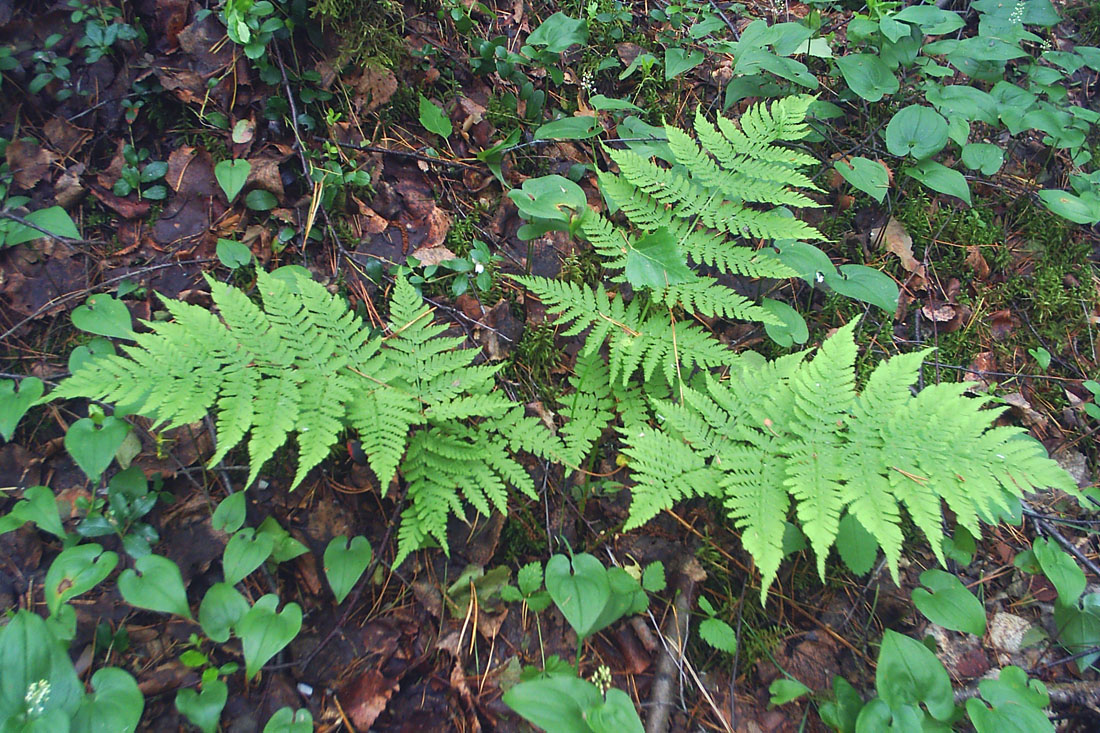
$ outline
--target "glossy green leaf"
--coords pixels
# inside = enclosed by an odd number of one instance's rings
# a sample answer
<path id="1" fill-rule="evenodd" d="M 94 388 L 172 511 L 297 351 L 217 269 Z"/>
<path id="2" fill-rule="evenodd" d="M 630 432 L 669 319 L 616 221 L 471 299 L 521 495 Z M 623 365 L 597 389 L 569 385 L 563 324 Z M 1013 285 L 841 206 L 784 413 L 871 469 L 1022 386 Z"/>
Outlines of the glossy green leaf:
<path id="1" fill-rule="evenodd" d="M 519 683 L 503 694 L 503 702 L 529 722 L 543 729 L 557 733 L 592 733 L 585 719 L 586 712 L 602 704 L 603 699 L 595 685 L 585 680 L 568 676 L 554 676 Z"/>
<path id="2" fill-rule="evenodd" d="M 214 166 L 215 177 L 228 202 L 232 202 L 244 187 L 251 171 L 251 164 L 246 160 L 223 160 Z"/>
<path id="3" fill-rule="evenodd" d="M 665 80 L 668 81 L 698 66 L 704 60 L 704 54 L 698 50 L 687 50 L 673 45 L 666 50 L 664 61 L 665 72 Z"/>
<path id="4" fill-rule="evenodd" d="M 0 631 L 0 710 L 0 721 L 6 721 L 17 715 L 22 716 L 27 709 L 26 703 L 28 696 L 38 697 L 36 690 L 41 691 L 40 710 L 30 714 L 26 724 L 4 728 L 13 731 L 41 731 L 45 733 L 58 728 L 48 725 L 38 726 L 39 721 L 67 723 L 78 708 L 83 697 L 84 690 L 66 650 L 55 638 L 42 618 L 27 610 L 20 608 Z"/>
<path id="5" fill-rule="evenodd" d="M 127 672 L 117 667 L 100 668 L 91 676 L 92 694 L 85 696 L 72 722 L 71 733 L 131 733 L 138 727 L 144 708 L 144 698 L 134 678 Z"/>
<path id="6" fill-rule="evenodd" d="M 770 339 L 786 349 L 795 343 L 804 344 L 808 338 L 808 328 L 803 318 L 796 310 L 786 303 L 771 299 L 765 298 L 760 301 L 760 306 L 779 319 L 780 325 L 769 323 L 765 323 L 765 330 Z"/>
<path id="7" fill-rule="evenodd" d="M 372 549 L 366 537 L 356 536 L 349 541 L 345 536 L 337 536 L 330 541 L 324 553 L 323 560 L 325 573 L 338 604 L 343 602 L 371 562 L 372 556 Z"/>
<path id="8" fill-rule="evenodd" d="M 231 239 L 219 238 L 216 245 L 216 254 L 220 262 L 229 269 L 235 269 L 246 266 L 252 262 L 252 253 L 246 245 Z"/>
<path id="9" fill-rule="evenodd" d="M 556 12 L 548 18 L 527 36 L 527 43 L 533 46 L 542 46 L 546 52 L 559 53 L 567 49 L 572 45 L 585 43 L 588 36 L 587 23 L 583 20 L 576 20 L 560 12 Z"/>
<path id="10" fill-rule="evenodd" d="M 954 32 L 965 25 L 965 22 L 958 13 L 930 5 L 906 7 L 893 15 L 896 20 L 910 23 L 918 26 L 924 35 L 942 35 Z"/>
<path id="11" fill-rule="evenodd" d="M 888 150 L 894 155 L 899 156 L 911 155 L 918 160 L 929 157 L 943 148 L 948 139 L 948 127 L 947 120 L 932 108 L 920 105 L 910 105 L 896 112 L 886 127 L 885 139 Z"/>
<path id="12" fill-rule="evenodd" d="M 904 170 L 905 174 L 917 180 L 932 190 L 959 198 L 969 205 L 971 204 L 971 197 L 969 188 L 965 178 L 961 173 L 932 160 L 922 160 L 917 165 L 909 167 Z"/>
<path id="13" fill-rule="evenodd" d="M 985 609 L 979 601 L 961 582 L 956 576 L 938 569 L 930 569 L 921 574 L 920 581 L 924 588 L 915 588 L 912 593 L 913 603 L 923 615 L 934 623 L 955 631 L 963 631 L 980 637 L 984 634 L 986 627 Z"/>
<path id="14" fill-rule="evenodd" d="M 34 486 L 26 489 L 21 500 L 17 502 L 6 515 L 0 517 L 0 534 L 17 529 L 27 522 L 32 522 L 41 530 L 48 532 L 64 540 L 66 536 L 59 514 L 56 499 L 52 490 L 44 486 Z"/>
<path id="15" fill-rule="evenodd" d="M 963 146 L 961 159 L 964 165 L 972 170 L 979 170 L 983 175 L 990 176 L 996 173 L 1002 165 L 1004 160 L 1004 151 L 998 146 L 987 143 L 969 143 Z"/>
<path id="16" fill-rule="evenodd" d="M 428 131 L 446 138 L 453 133 L 453 125 L 443 109 L 420 93 L 419 98 L 419 119 L 422 126 Z"/>
<path id="17" fill-rule="evenodd" d="M 899 83 L 893 72 L 874 54 L 849 54 L 836 59 L 836 63 L 849 87 L 862 98 L 871 102 L 877 102 L 887 95 L 891 95 L 899 91 Z"/>
<path id="18" fill-rule="evenodd" d="M 559 554 L 553 556 L 546 565 L 545 576 L 546 589 L 568 622 L 580 639 L 584 639 L 596 630 L 596 625 L 611 597 L 611 589 L 606 569 L 598 559 L 588 554 L 579 554 L 574 556 L 571 563 L 568 557 Z"/>
<path id="19" fill-rule="evenodd" d="M 551 175 L 527 179 L 520 188 L 511 190 L 508 195 L 516 204 L 522 216 L 528 220 L 541 219 L 564 222 L 576 215 L 587 211 L 587 199 L 583 190 L 575 183 L 559 175 Z"/>
<path id="20" fill-rule="evenodd" d="M 287 603 L 281 612 L 276 611 L 279 601 L 277 595 L 269 594 L 260 598 L 238 623 L 236 635 L 241 638 L 246 665 L 246 678 L 250 679 L 276 654 L 288 645 L 297 635 L 301 628 L 302 614 L 300 606 L 295 603 Z"/>
<path id="21" fill-rule="evenodd" d="M 770 699 L 768 705 L 777 706 L 785 704 L 802 697 L 812 692 L 806 685 L 794 679 L 782 677 L 772 682 L 769 688 Z"/>
<path id="22" fill-rule="evenodd" d="M 658 289 L 692 280 L 696 276 L 686 263 L 686 258 L 679 246 L 676 237 L 671 234 L 667 228 L 662 228 L 649 233 L 628 245 L 625 270 L 627 281 L 636 288 L 645 287 Z"/>
<path id="23" fill-rule="evenodd" d="M 115 552 L 105 551 L 99 544 L 82 544 L 63 550 L 52 562 L 45 578 L 44 591 L 47 608 L 52 616 L 57 613 L 60 605 L 90 590 L 107 578 L 117 565 L 119 557 Z"/>
<path id="24" fill-rule="evenodd" d="M 228 688 L 225 682 L 215 679 L 204 682 L 201 693 L 189 688 L 179 690 L 175 700 L 176 709 L 204 733 L 216 733 L 221 714 L 228 697 Z"/>
<path id="25" fill-rule="evenodd" d="M 83 305 L 74 309 L 71 316 L 73 324 L 76 328 L 91 333 L 104 336 L 132 340 L 134 336 L 131 315 L 125 304 L 106 294 L 97 294 L 89 297 Z"/>
<path id="26" fill-rule="evenodd" d="M 211 525 L 213 529 L 229 533 L 234 533 L 243 526 L 246 518 L 246 497 L 245 492 L 239 491 L 231 494 L 221 501 L 211 517 Z"/>
<path id="27" fill-rule="evenodd" d="M 825 273 L 825 283 L 835 291 L 841 294 L 879 307 L 889 313 L 896 311 L 899 297 L 898 287 L 892 278 L 877 269 L 861 265 L 848 264 L 840 266 L 838 274 Z"/>
<path id="28" fill-rule="evenodd" d="M 615 688 L 611 688 L 605 693 L 603 702 L 586 711 L 585 718 L 590 728 L 593 733 L 644 733 L 643 727 L 633 702 L 628 694 L 622 690 Z"/>
<path id="29" fill-rule="evenodd" d="M 25 219 L 30 223 L 57 236 L 72 239 L 80 239 L 81 235 L 70 215 L 61 206 L 53 206 L 33 211 L 26 215 Z M 2 243 L 6 246 L 11 246 L 47 236 L 35 228 L 17 224 L 3 239 Z"/>
<path id="30" fill-rule="evenodd" d="M 834 167 L 847 182 L 857 189 L 866 193 L 880 203 L 884 200 L 889 187 L 889 174 L 884 166 L 871 160 L 859 156 L 851 158 L 848 162 L 838 160 L 834 163 Z"/>
<path id="31" fill-rule="evenodd" d="M 920 642 L 888 629 L 884 635 L 876 669 L 876 688 L 880 698 L 896 713 L 906 707 L 924 705 L 936 720 L 945 721 L 950 719 L 955 709 L 952 687 L 949 675 L 935 655 Z"/>
<path id="32" fill-rule="evenodd" d="M 604 131 L 596 117 L 588 115 L 565 117 L 542 125 L 534 131 L 534 139 L 559 139 L 572 140 L 592 138 Z"/>
<path id="33" fill-rule="evenodd" d="M 878 556 L 879 545 L 873 535 L 869 533 L 853 514 L 847 512 L 840 522 L 836 542 L 836 547 L 841 558 L 847 567 L 857 575 L 864 575 L 872 569 Z"/>
<path id="34" fill-rule="evenodd" d="M 18 382 L 18 389 L 15 381 L 7 379 L 0 380 L 0 433 L 6 441 L 10 441 L 19 422 L 29 409 L 37 402 L 44 392 L 44 385 L 41 380 L 36 377 L 26 377 Z"/>
<path id="35" fill-rule="evenodd" d="M 1087 670 L 1100 656 L 1100 652 L 1091 651 L 1100 646 L 1100 602 L 1100 594 L 1090 594 L 1083 599 L 1082 606 L 1055 603 L 1054 616 L 1055 627 L 1059 630 L 1057 641 L 1071 655 L 1082 655 L 1073 660 L 1079 671 Z"/>
<path id="36" fill-rule="evenodd" d="M 262 189 L 253 189 L 245 196 L 245 204 L 250 210 L 259 211 L 268 211 L 274 208 L 278 202 L 274 194 L 269 191 Z"/>
<path id="37" fill-rule="evenodd" d="M 1063 190 L 1047 189 L 1038 192 L 1039 197 L 1047 208 L 1054 213 L 1070 221 L 1080 224 L 1093 224 L 1100 223 L 1100 197 L 1083 197 Z"/>
<path id="38" fill-rule="evenodd" d="M 274 538 L 269 534 L 256 532 L 251 528 L 243 528 L 234 533 L 224 548 L 223 557 L 223 571 L 226 583 L 233 585 L 237 584 L 259 567 L 271 556 L 275 543 Z"/>
<path id="39" fill-rule="evenodd" d="M 199 622 L 205 634 L 215 642 L 224 643 L 228 640 L 232 630 L 250 607 L 243 595 L 228 583 L 222 582 L 211 586 L 204 596 L 199 609 Z"/>
<path id="40" fill-rule="evenodd" d="M 268 721 L 264 728 L 262 733 L 311 733 L 314 729 L 312 715 L 308 709 L 301 709 L 295 710 L 289 707 L 283 707 L 276 711 Z"/>
<path id="41" fill-rule="evenodd" d="M 1032 549 L 1044 575 L 1051 581 L 1057 591 L 1059 602 L 1065 605 L 1074 605 L 1086 588 L 1086 578 L 1078 563 L 1056 543 L 1040 536 L 1033 542 Z"/>
<path id="42" fill-rule="evenodd" d="M 96 482 L 110 464 L 131 428 L 127 421 L 111 416 L 104 419 L 99 427 L 89 418 L 83 418 L 70 425 L 64 439 L 64 443 L 66 450 L 91 481 Z"/>
<path id="43" fill-rule="evenodd" d="M 135 565 L 136 569 L 127 569 L 121 572 L 117 581 L 118 588 L 124 600 L 134 606 L 154 611 L 174 614 L 190 619 L 191 615 L 181 575 L 176 563 L 165 557 L 152 554 L 137 559 Z"/>

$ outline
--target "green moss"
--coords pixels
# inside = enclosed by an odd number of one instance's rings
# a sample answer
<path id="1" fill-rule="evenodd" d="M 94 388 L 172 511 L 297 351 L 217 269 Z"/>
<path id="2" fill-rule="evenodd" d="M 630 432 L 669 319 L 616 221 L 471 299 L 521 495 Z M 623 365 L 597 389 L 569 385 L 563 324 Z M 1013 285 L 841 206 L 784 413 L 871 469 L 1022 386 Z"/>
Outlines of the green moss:
<path id="1" fill-rule="evenodd" d="M 397 66 L 407 55 L 406 45 L 403 39 L 405 20 L 402 4 L 394 0 L 375 0 L 371 2 L 362 2 L 358 0 L 315 0 L 311 9 L 311 16 L 318 20 L 324 30 L 333 32 L 340 40 L 338 51 L 338 66 L 347 63 L 362 65 L 368 63 L 381 64 L 389 68 Z"/>
<path id="2" fill-rule="evenodd" d="M 546 322 L 540 324 L 527 326 L 504 371 L 509 378 L 527 385 L 532 396 L 542 399 L 553 399 L 558 390 L 552 375 L 561 363 L 562 353 L 555 343 L 556 329 L 552 323 Z"/>

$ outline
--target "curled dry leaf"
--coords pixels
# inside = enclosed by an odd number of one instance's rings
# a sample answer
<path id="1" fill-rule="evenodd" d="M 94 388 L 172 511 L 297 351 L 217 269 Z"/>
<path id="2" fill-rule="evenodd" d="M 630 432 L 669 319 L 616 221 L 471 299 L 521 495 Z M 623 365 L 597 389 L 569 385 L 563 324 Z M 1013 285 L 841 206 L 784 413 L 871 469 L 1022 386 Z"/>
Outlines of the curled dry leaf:
<path id="1" fill-rule="evenodd" d="M 982 390 L 988 389 L 990 382 L 989 373 L 997 370 L 997 364 L 996 359 L 992 351 L 985 351 L 977 354 L 964 375 L 964 381 L 977 383 Z"/>
<path id="2" fill-rule="evenodd" d="M 991 313 L 989 317 L 992 337 L 998 341 L 1003 341 L 1010 336 L 1015 326 L 1015 320 L 1010 310 L 1004 309 Z"/>
<path id="3" fill-rule="evenodd" d="M 967 256 L 964 262 L 973 269 L 978 280 L 986 280 L 990 273 L 990 267 L 985 259 L 982 255 L 979 246 L 975 245 L 967 246 Z"/>
<path id="4" fill-rule="evenodd" d="M 912 245 L 913 241 L 903 224 L 894 217 L 890 217 L 885 226 L 871 230 L 872 241 L 881 244 L 885 249 L 898 257 L 902 265 L 908 272 L 924 277 L 924 267 L 913 255 Z"/>
<path id="5" fill-rule="evenodd" d="M 921 312 L 928 320 L 937 323 L 943 323 L 951 321 L 957 315 L 957 311 L 955 307 L 948 303 L 942 303 L 932 302 L 922 307 Z"/>

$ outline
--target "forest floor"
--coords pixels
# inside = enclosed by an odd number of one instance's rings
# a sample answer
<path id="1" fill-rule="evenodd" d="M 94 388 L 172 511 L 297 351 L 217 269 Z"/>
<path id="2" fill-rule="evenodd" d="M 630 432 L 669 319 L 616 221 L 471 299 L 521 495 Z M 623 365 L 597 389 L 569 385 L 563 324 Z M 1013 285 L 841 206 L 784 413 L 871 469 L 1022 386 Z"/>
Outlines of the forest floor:
<path id="1" fill-rule="evenodd" d="M 228 38 L 219 7 L 205 0 L 0 1 L 0 215 L 19 222 L 31 211 L 60 205 L 74 220 L 80 236 L 43 236 L 0 249 L 0 338 L 6 378 L 37 377 L 50 387 L 68 375 L 72 349 L 91 343 L 70 317 L 93 294 L 114 294 L 138 323 L 166 317 L 160 297 L 209 304 L 207 275 L 248 289 L 256 269 L 301 264 L 380 329 L 396 269 L 413 273 L 439 320 L 496 364 L 511 395 L 550 420 L 579 346 L 507 274 L 599 279 L 599 263 L 588 244 L 561 231 L 521 241 L 522 220 L 506 191 L 535 175 L 571 177 L 598 201 L 595 170 L 609 161 L 602 147 L 664 121 L 688 127 L 697 107 L 720 111 L 734 71 L 731 54 L 699 54 L 679 11 L 716 36 L 734 37 L 752 21 L 815 23 L 840 57 L 852 11 L 840 3 L 749 3 L 475 2 L 280 2 L 275 17 L 292 20 L 250 58 Z M 584 678 L 604 664 L 646 718 L 655 705 L 672 704 L 671 730 L 826 731 L 818 712 L 839 674 L 867 696 L 875 686 L 874 662 L 884 629 L 934 639 L 958 692 L 993 669 L 1014 663 L 1062 694 L 1052 710 L 1059 731 L 1100 729 L 1097 671 L 1080 671 L 1055 640 L 1052 582 L 1013 561 L 1053 526 L 1089 559 L 1099 552 L 1090 524 L 1054 525 L 1055 517 L 1088 518 L 1051 495 L 1036 498 L 1022 524 L 993 526 L 949 567 L 983 602 L 991 630 L 982 637 L 932 627 L 910 600 L 922 570 L 939 566 L 930 548 L 913 539 L 897 587 L 881 564 L 862 577 L 831 560 L 822 584 L 809 551 L 792 553 L 762 608 L 758 574 L 720 511 L 704 501 L 688 501 L 636 531 L 622 533 L 630 485 L 610 433 L 583 473 L 569 477 L 531 462 L 541 500 L 515 497 L 510 512 L 451 524 L 450 555 L 428 548 L 391 568 L 401 490 L 380 491 L 372 472 L 342 447 L 290 492 L 293 460 L 274 460 L 248 494 L 251 525 L 272 517 L 308 552 L 250 574 L 240 585 L 251 599 L 273 592 L 304 610 L 303 631 L 253 680 L 230 670 L 221 730 L 256 731 L 281 707 L 309 708 L 318 730 L 528 730 L 501 699 L 526 666 L 576 658 L 576 635 L 554 607 L 539 614 L 500 595 L 519 567 L 570 547 L 622 565 L 664 563 L 669 587 L 651 596 L 649 611 L 586 639 L 579 663 Z M 848 186 L 831 163 L 852 153 L 878 158 L 876 110 L 848 98 L 845 116 L 815 123 L 820 208 L 799 212 L 829 238 L 820 246 L 835 263 L 867 264 L 889 274 L 902 290 L 895 314 L 790 280 L 769 284 L 769 296 L 795 305 L 808 325 L 808 346 L 855 317 L 864 317 L 865 368 L 875 356 L 934 345 L 923 375 L 925 382 L 970 380 L 1010 408 L 1002 422 L 1026 427 L 1083 486 L 1097 486 L 1098 422 L 1084 408 L 1095 400 L 1085 383 L 1100 376 L 1100 228 L 1068 223 L 1044 209 L 1034 192 L 1068 170 L 1035 139 L 1010 146 L 1002 172 L 972 184 L 973 206 L 898 176 L 882 203 Z M 0 450 L 0 513 L 41 484 L 72 508 L 63 524 L 123 555 L 127 533 L 139 531 L 178 566 L 193 603 L 219 578 L 228 535 L 212 526 L 211 511 L 247 474 L 247 458 L 234 452 L 219 471 L 204 468 L 214 446 L 204 424 L 160 434 L 138 419 L 133 463 L 157 484 L 160 501 L 122 527 L 64 446 L 65 429 L 87 413 L 86 402 L 35 406 Z M 175 703 L 178 690 L 199 686 L 204 669 L 242 660 L 240 647 L 201 639 L 192 620 L 133 608 L 109 582 L 74 600 L 78 620 L 71 650 L 79 673 L 110 664 L 131 672 L 146 699 L 140 730 L 191 729 Z M 64 543 L 28 524 L 0 536 L 0 608 L 44 610 L 43 577 Z M 507 55 L 556 10 L 588 21 L 587 38 L 513 78 Z M 322 556 L 330 539 L 366 536 L 376 560 L 346 602 L 337 604 L 324 579 Z M 1100 43 L 1100 12 L 1085 3 L 1057 4 L 1065 20 L 1048 32 L 1070 46 Z M 687 609 L 693 614 L 672 691 L 653 696 L 661 643 Z M 736 652 L 718 651 L 694 633 L 704 612 L 676 603 L 677 593 L 703 598 L 736 633 Z M 786 353 L 758 325 L 713 322 L 716 334 L 771 357 Z M 595 133 L 541 141 L 533 133 L 555 110 L 596 120 Z M 227 199 L 215 166 L 233 158 L 251 164 L 241 195 Z M 786 676 L 814 692 L 787 705 L 769 705 L 769 685 Z M 1095 111 L 1098 74 L 1085 68 L 1070 92 Z M 821 65 L 819 98 L 837 102 L 838 81 Z M 1033 630 L 1026 643 L 1004 646 L 1005 624 Z M 757 97 L 745 93 L 727 107 L 732 116 Z M 675 75 L 660 67 L 675 58 L 687 60 Z M 594 111 L 594 96 L 623 101 Z"/>

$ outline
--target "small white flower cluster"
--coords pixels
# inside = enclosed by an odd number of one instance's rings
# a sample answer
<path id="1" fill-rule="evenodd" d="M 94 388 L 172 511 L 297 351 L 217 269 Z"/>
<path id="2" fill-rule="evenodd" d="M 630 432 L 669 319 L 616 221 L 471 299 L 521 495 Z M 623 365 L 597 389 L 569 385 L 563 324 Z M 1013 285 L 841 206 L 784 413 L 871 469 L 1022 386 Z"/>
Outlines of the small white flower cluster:
<path id="1" fill-rule="evenodd" d="M 48 699 L 51 686 L 49 680 L 41 679 L 29 685 L 24 698 L 26 706 L 27 713 L 33 716 L 41 715 L 45 709 L 44 703 Z"/>
<path id="2" fill-rule="evenodd" d="M 605 695 L 612 685 L 612 680 L 610 670 L 605 664 L 598 667 L 590 678 L 591 682 L 600 689 L 601 694 Z"/>
<path id="3" fill-rule="evenodd" d="M 1014 24 L 1018 23 L 1022 23 L 1026 7 L 1026 0 L 1017 0 L 1012 12 L 1009 17 L 1009 21 Z"/>
<path id="4" fill-rule="evenodd" d="M 581 81 L 581 87 L 589 94 L 593 94 L 595 91 L 595 80 L 593 75 L 590 71 L 586 71 L 582 76 Z"/>

